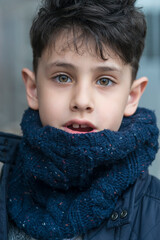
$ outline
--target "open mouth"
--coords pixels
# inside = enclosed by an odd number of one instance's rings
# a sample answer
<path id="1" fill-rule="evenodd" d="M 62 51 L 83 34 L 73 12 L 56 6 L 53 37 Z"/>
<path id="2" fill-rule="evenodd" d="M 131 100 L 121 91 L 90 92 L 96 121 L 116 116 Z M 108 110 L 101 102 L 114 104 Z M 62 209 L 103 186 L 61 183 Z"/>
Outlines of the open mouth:
<path id="1" fill-rule="evenodd" d="M 69 123 L 65 125 L 65 129 L 64 130 L 70 133 L 80 133 L 78 134 L 83 133 L 87 133 L 94 132 L 96 131 L 95 127 L 90 124 L 81 123 L 83 124 L 75 123 Z"/>
<path id="2" fill-rule="evenodd" d="M 75 131 L 81 133 L 86 133 L 94 131 L 93 130 L 93 128 L 86 125 L 73 124 L 66 127 L 70 130 L 73 131 Z"/>

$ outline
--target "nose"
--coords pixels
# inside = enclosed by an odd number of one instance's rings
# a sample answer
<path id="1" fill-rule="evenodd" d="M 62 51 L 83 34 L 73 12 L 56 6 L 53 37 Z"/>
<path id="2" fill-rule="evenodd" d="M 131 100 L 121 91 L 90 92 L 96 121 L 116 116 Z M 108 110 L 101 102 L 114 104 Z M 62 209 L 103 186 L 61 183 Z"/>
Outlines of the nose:
<path id="1" fill-rule="evenodd" d="M 75 111 L 83 112 L 85 111 L 89 113 L 93 111 L 94 109 L 94 95 L 91 89 L 87 86 L 77 86 L 76 89 L 73 90 L 72 99 L 71 97 L 70 107 L 72 111 L 77 112 Z"/>

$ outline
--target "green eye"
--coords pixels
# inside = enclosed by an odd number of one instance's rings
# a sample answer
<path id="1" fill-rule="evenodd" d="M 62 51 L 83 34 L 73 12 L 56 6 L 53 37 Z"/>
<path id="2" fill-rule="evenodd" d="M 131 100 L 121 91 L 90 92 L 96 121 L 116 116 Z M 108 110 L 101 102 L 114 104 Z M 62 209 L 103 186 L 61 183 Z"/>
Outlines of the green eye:
<path id="1" fill-rule="evenodd" d="M 109 86 L 113 84 L 113 81 L 107 78 L 102 78 L 97 81 L 98 85 L 107 86 Z"/>
<path id="2" fill-rule="evenodd" d="M 67 75 L 61 74 L 62 75 L 58 75 L 55 77 L 53 78 L 56 79 L 57 82 L 62 83 L 66 83 L 71 82 L 71 80 Z"/>

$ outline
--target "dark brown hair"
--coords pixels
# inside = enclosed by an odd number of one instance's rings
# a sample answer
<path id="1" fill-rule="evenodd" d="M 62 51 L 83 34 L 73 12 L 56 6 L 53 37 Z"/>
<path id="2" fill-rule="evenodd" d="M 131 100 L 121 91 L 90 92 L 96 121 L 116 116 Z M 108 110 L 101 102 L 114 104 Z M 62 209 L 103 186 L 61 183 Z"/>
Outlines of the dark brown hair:
<path id="1" fill-rule="evenodd" d="M 45 0 L 40 8 L 38 13 L 34 19 L 30 32 L 30 36 L 33 53 L 33 68 L 36 73 L 38 65 L 38 59 L 49 45 L 50 41 L 55 41 L 59 33 L 66 29 L 72 31 L 74 37 L 73 42 L 77 51 L 78 51 L 77 36 L 77 29 L 81 30 L 81 39 L 93 39 L 95 43 L 95 52 L 103 59 L 105 59 L 104 54 L 104 46 L 110 47 L 126 64 L 130 64 L 132 67 L 133 79 L 135 78 L 138 70 L 140 57 L 141 57 L 144 47 L 144 43 L 146 34 L 146 23 L 144 15 L 139 8 L 135 7 L 135 0 L 63 0 Z"/>

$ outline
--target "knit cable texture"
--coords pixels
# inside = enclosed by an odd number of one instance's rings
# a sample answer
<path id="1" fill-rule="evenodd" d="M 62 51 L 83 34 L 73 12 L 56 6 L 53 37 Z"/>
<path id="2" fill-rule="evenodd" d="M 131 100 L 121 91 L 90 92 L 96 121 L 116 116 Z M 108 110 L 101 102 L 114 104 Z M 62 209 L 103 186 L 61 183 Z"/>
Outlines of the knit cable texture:
<path id="1" fill-rule="evenodd" d="M 27 234 L 37 239 L 45 240 L 71 238 L 82 234 L 98 226 L 109 218 L 119 197 L 129 186 L 135 182 L 138 177 L 146 171 L 153 160 L 158 150 L 158 130 L 154 113 L 146 109 L 139 108 L 133 116 L 124 119 L 118 132 L 114 132 L 109 130 L 104 130 L 96 133 L 78 134 L 71 134 L 49 126 L 42 127 L 40 120 L 38 111 L 29 109 L 25 112 L 21 123 L 23 134 L 23 138 L 17 153 L 16 165 L 14 166 L 12 174 L 10 178 L 8 204 L 9 215 L 19 228 L 24 230 Z"/>
<path id="2" fill-rule="evenodd" d="M 20 229 L 12 223 L 10 222 L 9 221 L 8 232 L 8 240 L 37 240 L 35 239 L 30 236 L 26 235 L 26 233 L 22 230 Z M 82 240 L 82 238 L 80 237 L 75 237 L 77 238 L 67 239 L 62 239 L 65 240 Z"/>

